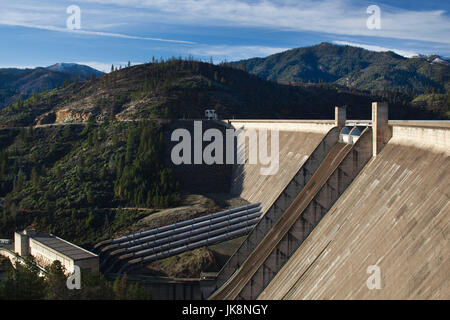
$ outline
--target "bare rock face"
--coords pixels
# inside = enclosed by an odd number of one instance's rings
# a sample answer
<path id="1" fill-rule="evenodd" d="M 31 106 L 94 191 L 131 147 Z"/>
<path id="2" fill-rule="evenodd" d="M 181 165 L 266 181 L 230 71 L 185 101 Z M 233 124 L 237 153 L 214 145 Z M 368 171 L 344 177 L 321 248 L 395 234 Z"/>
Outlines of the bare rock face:
<path id="1" fill-rule="evenodd" d="M 79 122 L 87 122 L 92 113 L 88 111 L 77 111 L 69 109 L 63 109 L 56 111 L 56 122 L 58 123 Z"/>

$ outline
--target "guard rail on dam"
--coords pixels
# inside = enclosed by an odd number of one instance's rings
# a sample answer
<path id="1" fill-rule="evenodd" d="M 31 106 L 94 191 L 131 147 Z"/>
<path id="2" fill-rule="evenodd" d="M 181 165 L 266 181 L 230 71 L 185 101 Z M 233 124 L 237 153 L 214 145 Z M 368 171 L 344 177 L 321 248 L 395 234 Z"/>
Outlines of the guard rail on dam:
<path id="1" fill-rule="evenodd" d="M 216 280 L 216 289 L 210 299 L 379 299 L 450 298 L 450 280 L 448 276 L 450 223 L 450 121 L 388 121 L 386 104 L 374 103 L 372 121 L 345 120 L 345 111 L 337 110 L 334 129 L 330 128 L 307 159 L 303 161 L 298 171 L 293 173 L 282 192 L 277 194 L 272 202 L 267 204 L 264 216 L 220 272 Z M 381 271 L 381 290 L 371 290 L 368 285 L 368 267 L 378 266 Z M 274 126 L 275 121 L 250 121 L 237 121 L 238 125 L 246 127 Z M 321 122 L 317 127 L 322 128 L 331 123 Z M 246 179 L 258 179 L 247 175 Z"/>
<path id="2" fill-rule="evenodd" d="M 107 273 L 121 273 L 138 267 L 142 267 L 154 261 L 168 257 L 206 245 L 211 245 L 245 235 L 250 231 L 259 220 L 262 213 L 260 203 L 249 205 L 219 212 L 161 227 L 102 242 L 96 245 L 94 250 L 99 253 L 102 261 L 100 266 L 101 270 Z"/>

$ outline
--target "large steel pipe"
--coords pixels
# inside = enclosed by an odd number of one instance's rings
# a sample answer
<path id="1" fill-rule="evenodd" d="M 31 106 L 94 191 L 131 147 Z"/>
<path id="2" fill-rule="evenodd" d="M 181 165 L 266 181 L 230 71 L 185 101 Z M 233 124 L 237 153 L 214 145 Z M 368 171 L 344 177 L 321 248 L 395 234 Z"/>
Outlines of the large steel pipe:
<path id="1" fill-rule="evenodd" d="M 248 215 L 240 211 L 227 217 L 229 218 L 235 217 L 232 219 L 225 219 L 226 217 L 221 217 L 210 221 L 214 223 L 206 226 L 186 229 L 186 227 L 181 228 L 165 232 L 163 234 L 146 237 L 145 238 L 148 242 L 143 243 L 133 246 L 119 249 L 111 252 L 108 257 L 103 260 L 101 264 L 101 268 L 117 256 L 127 253 L 139 251 L 144 249 L 158 246 L 167 243 L 194 236 L 194 235 L 206 233 L 216 229 L 237 224 L 241 222 L 258 218 L 262 215 L 262 212 L 251 212 L 256 209 L 252 209 Z M 138 239 L 142 243 L 144 238 Z"/>
<path id="2" fill-rule="evenodd" d="M 239 211 L 243 211 L 258 207 L 261 205 L 261 201 L 257 203 L 251 204 L 210 214 L 200 217 L 184 221 L 179 222 L 169 225 L 137 233 L 129 235 L 114 239 L 106 240 L 99 243 L 95 245 L 93 251 L 98 252 L 105 246 L 109 244 L 114 244 L 123 242 L 128 241 L 150 235 L 185 226 L 225 215 L 228 215 Z"/>
<path id="3" fill-rule="evenodd" d="M 210 238 L 212 238 L 238 230 L 244 228 L 252 228 L 259 222 L 260 218 L 258 217 L 253 219 L 249 220 L 236 224 L 207 232 L 187 238 L 172 242 L 168 243 L 155 247 L 150 248 L 136 252 L 126 253 L 122 255 L 112 263 L 109 267 L 106 272 L 108 273 L 116 269 L 123 264 L 128 260 L 134 259 L 140 257 L 152 255 L 156 253 L 169 250 L 177 247 L 184 246 L 190 243 L 196 242 Z"/>
<path id="4" fill-rule="evenodd" d="M 146 242 L 150 242 L 186 231 L 192 231 L 202 227 L 203 226 L 214 225 L 223 221 L 226 221 L 237 217 L 253 215 L 255 213 L 260 212 L 261 207 L 259 206 L 253 208 L 217 217 L 192 224 L 182 227 L 165 231 L 160 233 L 147 236 L 133 240 L 116 244 L 109 245 L 101 249 L 100 257 L 101 259 L 100 269 L 103 269 L 103 266 L 107 264 L 111 259 L 111 254 L 124 251 L 120 248 L 128 247 Z M 247 219 L 254 218 L 252 216 Z M 193 219 L 187 221 L 193 221 Z"/>
<path id="5" fill-rule="evenodd" d="M 209 245 L 211 245 L 233 239 L 249 233 L 254 226 L 249 226 L 244 228 L 233 231 L 226 234 L 221 235 L 211 238 L 192 243 L 165 251 L 154 254 L 129 261 L 122 266 L 117 273 L 121 274 L 125 271 L 141 266 L 148 264 L 154 261 L 162 259 L 179 254 L 183 252 Z"/>
<path id="6" fill-rule="evenodd" d="M 173 229 L 139 238 L 134 240 L 128 241 L 113 245 L 107 246 L 102 249 L 102 252 L 106 252 L 112 249 L 116 249 L 133 246 L 143 243 L 154 241 L 158 239 L 168 237 L 180 233 L 191 231 L 210 225 L 214 225 L 224 221 L 231 220 L 235 219 L 236 217 L 247 216 L 256 213 L 260 212 L 261 207 L 258 207 L 250 209 L 236 212 L 228 215 L 222 216 L 191 224 L 186 226 Z"/>

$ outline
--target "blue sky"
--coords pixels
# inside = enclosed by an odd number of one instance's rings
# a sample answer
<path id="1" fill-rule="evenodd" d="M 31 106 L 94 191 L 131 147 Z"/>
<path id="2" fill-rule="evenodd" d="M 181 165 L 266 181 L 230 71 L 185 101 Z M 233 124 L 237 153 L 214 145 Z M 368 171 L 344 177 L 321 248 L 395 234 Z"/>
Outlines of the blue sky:
<path id="1" fill-rule="evenodd" d="M 353 44 L 380 51 L 393 50 L 406 56 L 416 53 L 428 54 L 435 53 L 446 57 L 450 57 L 450 1 L 421 0 L 377 1 L 345 0 L 76 0 L 0 0 L 0 67 L 25 67 L 46 66 L 59 62 L 73 62 L 87 64 L 103 71 L 109 71 L 111 64 L 123 65 L 130 61 L 134 64 L 148 62 L 154 57 L 191 56 L 206 60 L 212 57 L 215 62 L 236 60 L 258 56 L 262 57 L 292 48 L 317 44 L 324 41 L 340 44 Z M 71 5 L 77 5 L 81 11 L 81 29 L 73 31 L 67 29 L 66 22 L 70 15 L 66 9 Z M 369 15 L 366 8 L 371 5 L 377 5 L 381 10 L 381 29 L 369 29 L 366 23 Z"/>

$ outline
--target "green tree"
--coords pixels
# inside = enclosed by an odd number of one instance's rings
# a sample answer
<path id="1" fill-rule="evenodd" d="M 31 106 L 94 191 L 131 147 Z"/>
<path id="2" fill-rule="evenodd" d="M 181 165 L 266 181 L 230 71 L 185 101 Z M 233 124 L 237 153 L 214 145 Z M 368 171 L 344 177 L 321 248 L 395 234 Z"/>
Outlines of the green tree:
<path id="1" fill-rule="evenodd" d="M 11 267 L 8 272 L 6 280 L 0 285 L 0 296 L 6 297 L 11 300 L 36 300 L 45 298 L 46 286 L 44 278 L 40 276 L 40 270 L 33 259 L 30 257 L 26 259 L 25 264 L 21 264 L 20 262 L 16 262 L 14 267 Z"/>
<path id="2" fill-rule="evenodd" d="M 31 182 L 34 187 L 38 187 L 39 185 L 39 180 L 40 178 L 35 167 L 33 167 L 31 173 L 31 179 L 30 177 Z"/>
<path id="3" fill-rule="evenodd" d="M 116 278 L 113 284 L 113 288 L 114 296 L 116 300 L 147 300 L 151 298 L 151 296 L 147 294 L 145 290 L 142 286 L 137 283 L 129 283 L 127 274 Z"/>
<path id="4" fill-rule="evenodd" d="M 127 275 L 125 274 L 124 276 L 116 278 L 113 284 L 113 289 L 114 295 L 116 300 L 126 300 L 127 296 Z"/>
<path id="5" fill-rule="evenodd" d="M 66 300 L 71 298 L 71 291 L 67 287 L 67 277 L 65 268 L 61 264 L 59 260 L 55 260 L 48 269 L 45 278 L 47 288 L 46 289 L 46 294 L 45 298 L 52 300 Z"/>

